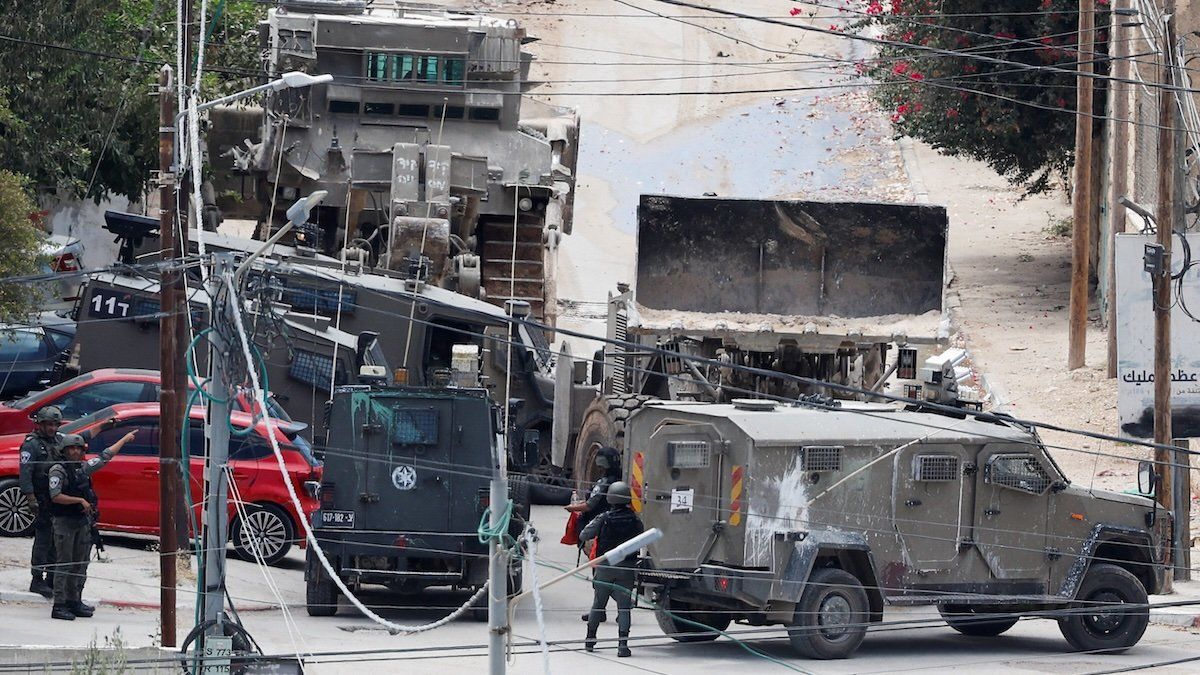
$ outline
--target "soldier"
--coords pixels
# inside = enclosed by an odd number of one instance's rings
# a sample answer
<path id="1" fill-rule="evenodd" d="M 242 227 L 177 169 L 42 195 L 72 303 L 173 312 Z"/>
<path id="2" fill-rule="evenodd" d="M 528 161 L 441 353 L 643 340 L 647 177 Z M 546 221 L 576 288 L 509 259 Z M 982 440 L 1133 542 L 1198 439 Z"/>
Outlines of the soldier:
<path id="1" fill-rule="evenodd" d="M 94 458 L 83 461 L 85 441 L 81 436 L 74 434 L 64 435 L 56 462 L 49 470 L 48 480 L 59 573 L 55 575 L 52 618 L 72 621 L 77 617 L 92 617 L 95 608 L 85 604 L 80 599 L 85 582 L 92 543 L 90 518 L 96 507 L 96 496 L 92 488 L 91 475 L 109 462 L 134 437 L 136 432 L 130 432 Z"/>
<path id="2" fill-rule="evenodd" d="M 585 646 L 588 652 L 593 651 L 598 627 L 610 596 L 616 601 L 618 612 L 617 619 L 619 640 L 617 657 L 631 657 L 627 642 L 630 629 L 635 577 L 636 556 L 632 553 L 613 565 L 598 567 L 593 578 L 594 599 L 589 618 Z M 642 522 L 630 507 L 631 489 L 627 483 L 619 481 L 612 484 L 607 493 L 607 501 L 610 508 L 590 522 L 580 535 L 582 541 L 597 539 L 596 557 L 602 556 L 619 545 L 642 533 L 644 528 Z"/>
<path id="3" fill-rule="evenodd" d="M 33 546 L 31 553 L 32 579 L 29 590 L 50 599 L 53 595 L 53 583 L 55 559 L 55 552 L 47 477 L 53 455 L 62 437 L 58 432 L 62 419 L 61 411 L 56 406 L 45 406 L 34 413 L 35 430 L 26 437 L 20 449 L 19 486 L 29 505 L 29 509 L 35 513 Z"/>
<path id="4" fill-rule="evenodd" d="M 620 451 L 610 446 L 603 446 L 596 452 L 595 465 L 603 470 L 604 474 L 593 486 L 586 500 L 574 502 L 564 508 L 568 511 L 580 513 L 576 526 L 580 534 L 591 521 L 609 509 L 607 494 L 610 486 L 621 479 L 621 464 Z M 600 612 L 600 622 L 607 622 L 607 617 L 605 612 Z M 581 620 L 590 622 L 591 614 L 581 615 Z M 579 544 L 582 549 L 586 539 L 579 535 Z"/>

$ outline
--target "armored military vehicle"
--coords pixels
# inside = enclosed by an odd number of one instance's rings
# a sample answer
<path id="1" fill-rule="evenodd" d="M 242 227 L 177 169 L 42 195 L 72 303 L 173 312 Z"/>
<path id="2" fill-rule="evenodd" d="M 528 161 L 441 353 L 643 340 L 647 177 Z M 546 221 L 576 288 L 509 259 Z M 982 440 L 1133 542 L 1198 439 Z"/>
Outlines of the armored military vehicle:
<path id="1" fill-rule="evenodd" d="M 415 593 L 433 585 L 476 590 L 488 577 L 488 547 L 478 540 L 477 528 L 489 503 L 489 485 L 495 454 L 502 451 L 502 412 L 483 388 L 438 387 L 344 387 L 335 392 L 330 417 L 331 438 L 319 492 L 320 509 L 314 516 L 315 533 L 332 565 L 348 585 L 378 584 L 402 593 Z M 306 566 L 307 608 L 310 615 L 333 615 L 337 608 L 337 589 L 312 553 Z M 519 535 L 530 512 L 523 481 L 509 481 L 515 511 L 510 534 Z M 515 559 L 510 566 L 509 594 L 521 591 L 521 564 Z M 486 617 L 486 603 L 471 609 L 476 618 Z M 447 375 L 447 386 L 471 370 Z M 478 351 L 467 353 L 467 360 L 478 359 Z"/>
<path id="2" fill-rule="evenodd" d="M 571 232 L 579 117 L 573 109 L 551 106 L 522 96 L 536 85 L 527 78 L 532 57 L 520 47 L 533 39 L 513 20 L 419 3 L 377 3 L 342 0 L 282 0 L 260 26 L 264 70 L 270 78 L 294 70 L 334 75 L 333 83 L 270 94 L 264 106 L 258 138 L 246 139 L 243 110 L 233 109 L 214 114 L 209 153 L 214 157 L 232 156 L 234 177 L 221 191 L 240 189 L 236 173 L 261 179 L 243 199 L 269 205 L 277 189 L 281 210 L 297 195 L 325 189 L 330 194 L 314 219 L 321 242 L 308 247 L 331 254 L 347 248 L 366 262 L 501 305 L 512 298 L 530 303 L 534 316 L 553 324 L 556 307 L 554 272 L 558 239 Z M 266 219 L 285 222 L 280 211 Z"/>
<path id="3" fill-rule="evenodd" d="M 721 631 L 733 620 L 755 625 L 785 624 L 793 647 L 808 658 L 845 658 L 857 649 L 870 622 L 881 622 L 885 605 L 936 605 L 951 627 L 969 636 L 1000 635 L 1024 616 L 1050 613 L 1073 648 L 1085 652 L 1121 652 L 1137 643 L 1148 624 L 1147 594 L 1159 592 L 1164 582 L 1163 554 L 1169 543 L 1170 517 L 1149 498 L 1072 486 L 1033 431 L 1000 418 L 984 421 L 859 402 L 843 402 L 839 408 L 815 409 L 747 399 L 721 404 L 650 402 L 628 420 L 627 453 L 636 506 L 647 526 L 660 528 L 664 538 L 649 547 L 650 566 L 639 579 L 665 609 Z M 717 633 L 686 624 L 660 610 L 657 620 L 664 631 L 682 641 L 715 640 Z"/>

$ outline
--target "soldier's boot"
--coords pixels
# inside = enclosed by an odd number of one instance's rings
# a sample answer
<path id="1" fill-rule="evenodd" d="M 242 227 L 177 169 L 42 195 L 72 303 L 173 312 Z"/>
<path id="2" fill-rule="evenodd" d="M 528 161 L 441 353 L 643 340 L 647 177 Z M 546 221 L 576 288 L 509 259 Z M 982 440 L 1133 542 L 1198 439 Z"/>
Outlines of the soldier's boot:
<path id="1" fill-rule="evenodd" d="M 595 647 L 598 628 L 599 627 L 601 611 L 597 610 L 593 610 L 590 614 L 588 622 L 587 632 L 585 642 L 585 651 L 589 652 L 593 652 Z"/>
<path id="2" fill-rule="evenodd" d="M 67 609 L 77 617 L 88 618 L 92 617 L 95 611 L 94 607 L 86 604 L 81 601 L 73 601 L 67 603 Z"/>
<path id="3" fill-rule="evenodd" d="M 50 599 L 53 597 L 53 592 L 52 579 L 48 580 L 44 580 L 42 576 L 40 574 L 33 576 L 29 589 L 30 592 L 38 594 L 45 598 Z"/>
<path id="4" fill-rule="evenodd" d="M 76 617 L 76 615 L 70 611 L 66 605 L 56 604 L 52 607 L 51 617 L 54 619 L 73 621 Z"/>
<path id="5" fill-rule="evenodd" d="M 627 640 L 629 635 L 628 631 L 622 631 L 619 635 L 617 657 L 631 657 L 631 652 L 628 646 Z"/>

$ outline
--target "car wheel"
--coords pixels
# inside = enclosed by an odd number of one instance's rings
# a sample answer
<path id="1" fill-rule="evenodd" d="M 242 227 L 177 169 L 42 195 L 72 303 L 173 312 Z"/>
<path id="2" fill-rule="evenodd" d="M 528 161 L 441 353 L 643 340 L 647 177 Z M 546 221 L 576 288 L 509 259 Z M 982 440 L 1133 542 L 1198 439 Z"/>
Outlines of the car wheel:
<path id="1" fill-rule="evenodd" d="M 306 605 L 307 613 L 311 616 L 333 616 L 337 612 L 339 595 L 337 587 L 329 576 L 311 548 L 307 552 L 306 564 L 308 573 L 306 577 Z"/>
<path id="2" fill-rule="evenodd" d="M 1059 620 L 1060 630 L 1070 645 L 1077 651 L 1090 653 L 1113 654 L 1124 652 L 1138 642 L 1149 625 L 1149 613 L 1147 593 L 1139 580 L 1125 569 L 1109 564 L 1093 564 L 1084 577 L 1072 607 L 1074 611 Z"/>
<path id="3" fill-rule="evenodd" d="M 280 507 L 270 504 L 246 504 L 246 520 L 244 524 L 240 515 L 235 519 L 230 532 L 230 536 L 236 553 L 242 560 L 256 561 L 255 548 L 266 564 L 273 565 L 282 559 L 290 549 L 294 540 L 294 528 L 290 518 Z"/>
<path id="4" fill-rule="evenodd" d="M 1000 635 L 1014 626 L 1019 620 L 1020 616 L 1008 616 L 1012 613 L 999 608 L 979 608 L 968 605 L 939 605 L 938 610 L 942 617 L 950 627 L 964 635 L 982 637 L 992 637 Z M 1000 614 L 1001 616 L 988 617 L 987 614 Z M 976 617 L 983 614 L 982 618 Z"/>
<path id="5" fill-rule="evenodd" d="M 731 616 L 718 610 L 708 611 L 703 606 L 672 599 L 669 593 L 663 593 L 655 602 L 655 617 L 660 629 L 667 635 L 678 642 L 705 642 L 714 640 L 720 637 L 720 632 L 727 629 L 731 621 Z"/>
<path id="6" fill-rule="evenodd" d="M 27 536 L 32 533 L 35 519 L 35 514 L 28 504 L 26 498 L 21 492 L 18 480 L 9 479 L 0 481 L 0 536 L 16 537 Z"/>
<path id="7" fill-rule="evenodd" d="M 855 652 L 864 638 L 867 626 L 869 605 L 867 596 L 859 580 L 849 573 L 837 568 L 822 568 L 813 570 L 796 607 L 792 624 L 788 627 L 789 639 L 793 649 L 803 656 L 816 659 L 836 659 L 847 658 Z"/>

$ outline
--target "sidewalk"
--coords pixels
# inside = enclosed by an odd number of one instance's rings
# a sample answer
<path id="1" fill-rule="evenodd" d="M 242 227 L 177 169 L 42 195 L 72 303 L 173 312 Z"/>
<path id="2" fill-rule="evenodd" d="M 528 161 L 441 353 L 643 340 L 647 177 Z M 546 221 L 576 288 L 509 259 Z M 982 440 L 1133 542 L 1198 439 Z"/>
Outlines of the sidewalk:
<path id="1" fill-rule="evenodd" d="M 1166 595 L 1151 595 L 1149 601 L 1151 605 L 1151 622 L 1162 625 L 1168 625 L 1181 627 L 1200 628 L 1200 579 L 1191 581 L 1174 582 L 1173 593 Z M 1161 604 L 1178 605 L 1185 602 L 1193 604 L 1163 607 L 1153 607 Z"/>

